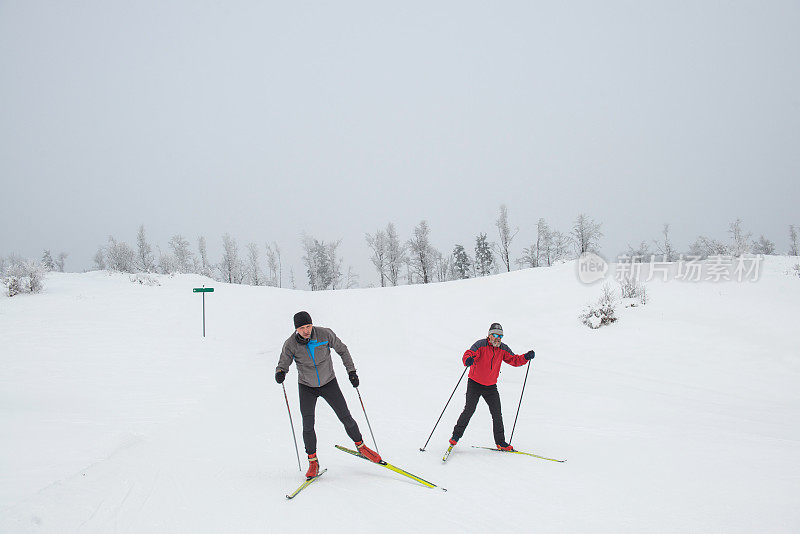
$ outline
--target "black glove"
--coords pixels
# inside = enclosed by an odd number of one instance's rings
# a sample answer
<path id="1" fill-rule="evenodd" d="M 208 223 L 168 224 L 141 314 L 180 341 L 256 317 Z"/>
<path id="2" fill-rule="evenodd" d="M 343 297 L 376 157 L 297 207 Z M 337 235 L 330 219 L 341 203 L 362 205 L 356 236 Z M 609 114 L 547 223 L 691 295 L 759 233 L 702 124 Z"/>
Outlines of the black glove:
<path id="1" fill-rule="evenodd" d="M 529 350 L 531 351 L 526 352 L 524 356 L 527 361 L 531 360 L 535 357 L 535 353 L 533 350 Z"/>
<path id="2" fill-rule="evenodd" d="M 464 362 L 466 367 L 467 367 L 471 366 L 474 362 L 474 357 L 469 356 Z"/>
<path id="3" fill-rule="evenodd" d="M 279 384 L 283 383 L 285 379 L 286 373 L 285 371 L 280 370 L 275 372 L 275 379 L 278 384 Z"/>
<path id="4" fill-rule="evenodd" d="M 349 379 L 353 387 L 358 387 L 360 382 L 357 374 L 355 370 L 354 371 L 350 371 L 348 374 Z"/>

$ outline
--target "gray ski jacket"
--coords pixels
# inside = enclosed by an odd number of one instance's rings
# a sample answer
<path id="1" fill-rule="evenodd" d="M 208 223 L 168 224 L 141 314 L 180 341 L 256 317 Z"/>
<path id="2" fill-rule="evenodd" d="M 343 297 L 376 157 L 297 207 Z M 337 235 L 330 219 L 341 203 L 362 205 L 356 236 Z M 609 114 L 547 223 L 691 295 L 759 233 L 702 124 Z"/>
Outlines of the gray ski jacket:
<path id="1" fill-rule="evenodd" d="M 330 328 L 313 326 L 310 340 L 306 342 L 295 332 L 284 342 L 276 370 L 287 373 L 293 360 L 297 366 L 299 383 L 312 387 L 319 387 L 323 386 L 335 378 L 331 353 L 331 347 L 339 354 L 348 373 L 356 370 L 351 356 L 347 347 Z"/>

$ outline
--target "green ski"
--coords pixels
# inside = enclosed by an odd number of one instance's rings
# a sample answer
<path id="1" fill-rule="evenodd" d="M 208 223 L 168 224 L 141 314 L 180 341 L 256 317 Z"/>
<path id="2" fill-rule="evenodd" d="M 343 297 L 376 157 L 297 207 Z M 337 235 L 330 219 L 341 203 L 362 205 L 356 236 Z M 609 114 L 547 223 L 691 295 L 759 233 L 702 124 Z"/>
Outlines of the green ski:
<path id="1" fill-rule="evenodd" d="M 369 462 L 386 468 L 397 473 L 412 479 L 430 488 L 437 488 L 443 491 L 447 491 L 446 489 L 421 478 L 382 460 L 378 463 L 373 462 L 358 452 L 339 445 L 335 445 L 336 448 L 342 451 L 363 459 Z"/>
<path id="2" fill-rule="evenodd" d="M 286 495 L 287 500 L 293 498 L 312 483 L 323 475 L 328 469 L 324 469 L 318 473 L 315 477 L 310 478 L 305 481 L 292 493 Z"/>

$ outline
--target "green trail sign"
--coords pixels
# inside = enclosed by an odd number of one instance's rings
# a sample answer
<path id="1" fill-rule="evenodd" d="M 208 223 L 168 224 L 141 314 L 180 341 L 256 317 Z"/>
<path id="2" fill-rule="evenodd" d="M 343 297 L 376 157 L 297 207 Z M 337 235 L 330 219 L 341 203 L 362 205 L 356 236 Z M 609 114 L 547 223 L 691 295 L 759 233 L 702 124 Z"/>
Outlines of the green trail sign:
<path id="1" fill-rule="evenodd" d="M 193 293 L 202 293 L 203 325 L 203 337 L 205 337 L 205 293 L 209 293 L 214 291 L 214 288 L 207 288 L 204 286 L 200 288 L 193 288 Z"/>

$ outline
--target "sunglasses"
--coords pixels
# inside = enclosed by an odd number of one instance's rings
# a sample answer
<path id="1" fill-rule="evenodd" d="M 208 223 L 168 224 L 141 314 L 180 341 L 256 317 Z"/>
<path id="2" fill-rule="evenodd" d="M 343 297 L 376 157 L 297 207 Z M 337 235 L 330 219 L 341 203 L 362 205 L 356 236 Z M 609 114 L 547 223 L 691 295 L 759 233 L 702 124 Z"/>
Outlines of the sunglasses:
<path id="1" fill-rule="evenodd" d="M 493 337 L 500 339 L 502 339 L 503 335 L 502 334 L 498 334 L 495 333 L 491 334 Z"/>

